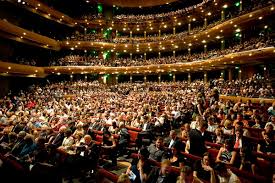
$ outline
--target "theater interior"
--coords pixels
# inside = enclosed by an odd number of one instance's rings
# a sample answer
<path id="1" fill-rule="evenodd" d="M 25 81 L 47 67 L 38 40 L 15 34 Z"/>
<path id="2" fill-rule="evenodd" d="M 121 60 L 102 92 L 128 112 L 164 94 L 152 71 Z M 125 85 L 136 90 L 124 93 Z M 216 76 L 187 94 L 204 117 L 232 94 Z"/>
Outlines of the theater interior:
<path id="1" fill-rule="evenodd" d="M 64 0 L 0 0 L 0 182 L 61 183 L 222 183 L 275 183 L 275 12 L 275 0 Z"/>

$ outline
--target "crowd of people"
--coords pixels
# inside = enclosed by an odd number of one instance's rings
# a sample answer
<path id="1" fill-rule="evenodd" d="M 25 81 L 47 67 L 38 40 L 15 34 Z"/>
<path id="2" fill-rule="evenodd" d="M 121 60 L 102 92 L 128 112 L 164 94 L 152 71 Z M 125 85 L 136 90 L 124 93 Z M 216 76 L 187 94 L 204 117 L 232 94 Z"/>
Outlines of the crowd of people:
<path id="1" fill-rule="evenodd" d="M 267 88 L 268 82 L 258 75 L 245 81 L 224 82 L 217 80 L 210 83 L 205 83 L 201 81 L 188 82 L 138 83 L 122 83 L 114 85 L 107 85 L 101 84 L 97 81 L 91 82 L 85 81 L 48 83 L 44 86 L 32 86 L 26 91 L 21 91 L 16 95 L 10 95 L 0 100 L 0 132 L 1 171 L 8 174 L 17 172 L 7 168 L 5 158 L 15 161 L 27 169 L 31 169 L 32 174 L 46 170 L 50 171 L 44 181 L 53 182 L 63 173 L 69 178 L 85 168 L 85 176 L 90 177 L 97 169 L 98 163 L 105 168 L 112 166 L 117 166 L 117 158 L 128 154 L 128 147 L 130 140 L 128 126 L 141 129 L 136 141 L 136 146 L 139 150 L 138 160 L 133 161 L 125 173 L 134 182 L 146 182 L 150 183 L 163 182 L 176 182 L 175 178 L 168 167 L 173 166 L 181 168 L 186 175 L 180 175 L 178 182 L 180 183 L 189 178 L 200 181 L 216 182 L 215 178 L 219 178 L 219 182 L 230 182 L 231 178 L 240 183 L 240 178 L 224 165 L 229 165 L 254 174 L 259 174 L 255 157 L 250 153 L 253 151 L 268 155 L 274 155 L 275 151 L 274 145 L 275 103 L 271 104 L 261 103 L 259 108 L 250 102 L 223 100 L 218 97 L 221 93 L 256 97 L 253 94 L 262 91 L 269 94 L 260 97 L 275 96 L 273 88 Z M 249 141 L 250 133 L 249 128 L 255 128 L 262 129 L 262 136 L 255 148 Z M 222 145 L 218 154 L 213 160 L 207 152 L 205 141 Z M 195 162 L 186 160 L 180 152 L 184 152 L 203 158 Z M 103 140 L 99 143 L 94 130 L 103 132 Z M 153 167 L 150 161 L 161 162 L 161 168 Z M 112 162 L 106 164 L 104 159 Z M 57 166 L 62 168 L 52 169 Z M 144 139 L 149 141 L 143 143 Z"/>
<path id="2" fill-rule="evenodd" d="M 271 39 L 257 38 L 253 38 L 243 42 L 234 46 L 230 46 L 229 48 L 222 50 L 218 49 L 210 50 L 205 53 L 205 52 L 181 55 L 174 57 L 173 56 L 157 58 L 145 59 L 143 57 L 131 59 L 129 58 L 117 58 L 113 60 L 106 60 L 102 58 L 98 58 L 91 56 L 70 55 L 56 60 L 51 60 L 50 63 L 51 66 L 75 66 L 79 65 L 90 66 L 100 66 L 115 67 L 138 66 L 150 65 L 161 64 L 173 64 L 191 62 L 209 59 L 213 58 L 222 57 L 227 54 L 256 49 L 268 47 L 275 45 Z"/>

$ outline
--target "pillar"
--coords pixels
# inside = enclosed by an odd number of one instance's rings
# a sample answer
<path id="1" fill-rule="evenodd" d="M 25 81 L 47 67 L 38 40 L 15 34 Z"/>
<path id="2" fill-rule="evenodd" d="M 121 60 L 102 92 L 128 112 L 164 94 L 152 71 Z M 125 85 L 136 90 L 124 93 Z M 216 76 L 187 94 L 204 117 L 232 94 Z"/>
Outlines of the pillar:
<path id="1" fill-rule="evenodd" d="M 130 60 L 132 60 L 132 53 L 130 53 Z"/>
<path id="2" fill-rule="evenodd" d="M 160 59 L 161 57 L 161 52 L 158 52 L 158 55 Z"/>
<path id="3" fill-rule="evenodd" d="M 242 0 L 240 0 L 239 10 L 241 13 L 242 9 L 243 11 Z"/>
<path id="4" fill-rule="evenodd" d="M 176 76 L 177 75 L 173 74 L 173 82 L 177 81 L 176 80 Z"/>
<path id="5" fill-rule="evenodd" d="M 188 33 L 192 32 L 191 31 L 191 23 L 192 22 L 188 23 Z"/>
<path id="6" fill-rule="evenodd" d="M 130 40 L 132 37 L 132 31 L 130 31 Z"/>
<path id="7" fill-rule="evenodd" d="M 84 28 L 84 35 L 88 34 L 87 33 L 87 28 Z"/>
<path id="8" fill-rule="evenodd" d="M 132 83 L 132 75 L 130 75 L 130 83 Z"/>
<path id="9" fill-rule="evenodd" d="M 144 53 L 144 60 L 146 60 L 146 55 L 148 54 Z"/>
<path id="10" fill-rule="evenodd" d="M 204 47 L 204 53 L 207 53 L 207 44 L 205 44 Z"/>
<path id="11" fill-rule="evenodd" d="M 118 30 L 116 30 L 116 32 L 115 37 L 118 38 Z"/>
<path id="12" fill-rule="evenodd" d="M 87 75 L 85 75 L 84 78 L 85 81 L 87 81 Z"/>
<path id="13" fill-rule="evenodd" d="M 161 37 L 161 30 L 159 30 L 159 37 Z"/>
<path id="14" fill-rule="evenodd" d="M 204 83 L 207 83 L 208 79 L 207 72 L 204 72 Z"/>
<path id="15" fill-rule="evenodd" d="M 224 21 L 225 19 L 225 13 L 223 9 L 221 12 L 221 21 Z"/>
<path id="16" fill-rule="evenodd" d="M 191 55 L 191 48 L 188 48 L 188 54 Z"/>
<path id="17" fill-rule="evenodd" d="M 191 73 L 188 73 L 188 83 L 191 83 Z"/>
<path id="18" fill-rule="evenodd" d="M 104 30 L 105 29 L 101 28 L 101 32 L 102 38 L 104 35 Z"/>
<path id="19" fill-rule="evenodd" d="M 241 80 L 242 80 L 242 71 L 241 67 L 238 71 L 238 79 Z"/>
<path id="20" fill-rule="evenodd" d="M 174 58 L 176 53 L 174 49 L 173 54 L 173 56 Z"/>
<path id="21" fill-rule="evenodd" d="M 144 31 L 144 38 L 146 38 L 146 31 Z"/>
<path id="22" fill-rule="evenodd" d="M 173 27 L 173 32 L 174 36 L 176 33 L 176 29 L 177 28 Z"/>
<path id="23" fill-rule="evenodd" d="M 147 76 L 145 74 L 144 79 L 144 83 L 148 82 L 147 81 Z"/>
<path id="24" fill-rule="evenodd" d="M 116 74 L 115 80 L 115 84 L 119 83 L 118 82 L 118 80 L 119 76 L 117 75 Z"/>
<path id="25" fill-rule="evenodd" d="M 232 73 L 232 69 L 230 67 L 228 70 L 228 80 L 231 81 L 232 81 L 233 76 Z"/>
<path id="26" fill-rule="evenodd" d="M 160 84 L 161 80 L 161 74 L 159 74 L 158 77 L 158 81 Z"/>
<path id="27" fill-rule="evenodd" d="M 207 18 L 204 18 L 204 27 L 207 27 Z"/>
<path id="28" fill-rule="evenodd" d="M 220 78 L 224 79 L 225 75 L 225 70 L 222 70 L 221 73 Z"/>
<path id="29" fill-rule="evenodd" d="M 221 50 L 224 50 L 225 48 L 225 40 L 223 38 L 221 41 Z"/>

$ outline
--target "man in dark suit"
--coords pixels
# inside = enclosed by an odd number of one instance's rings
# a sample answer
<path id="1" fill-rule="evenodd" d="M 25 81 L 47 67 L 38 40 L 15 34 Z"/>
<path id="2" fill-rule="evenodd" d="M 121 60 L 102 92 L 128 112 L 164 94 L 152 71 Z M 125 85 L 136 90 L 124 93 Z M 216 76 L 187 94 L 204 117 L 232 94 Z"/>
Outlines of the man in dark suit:
<path id="1" fill-rule="evenodd" d="M 184 144 L 183 144 L 181 139 L 178 137 L 177 138 L 177 134 L 175 130 L 171 130 L 170 133 L 169 137 L 165 139 L 165 143 L 164 141 L 165 146 L 169 148 L 170 150 L 172 146 L 173 148 L 173 146 L 176 142 L 178 144 L 181 151 L 183 151 L 185 147 L 184 148 Z"/>
<path id="2" fill-rule="evenodd" d="M 246 148 L 250 148 L 249 141 L 247 137 L 243 136 L 243 132 L 244 132 L 242 128 L 237 128 L 235 131 L 235 133 L 233 137 L 231 137 L 231 139 L 234 143 L 234 149 L 236 150 L 240 150 L 240 149 L 245 147 Z"/>
<path id="3" fill-rule="evenodd" d="M 200 121 L 198 127 L 199 128 L 193 129 L 189 132 L 190 146 L 189 154 L 190 152 L 190 154 L 202 157 L 202 156 L 207 150 L 205 144 L 205 139 L 204 135 L 206 131 L 207 127 L 208 129 L 208 124 L 204 121 Z"/>

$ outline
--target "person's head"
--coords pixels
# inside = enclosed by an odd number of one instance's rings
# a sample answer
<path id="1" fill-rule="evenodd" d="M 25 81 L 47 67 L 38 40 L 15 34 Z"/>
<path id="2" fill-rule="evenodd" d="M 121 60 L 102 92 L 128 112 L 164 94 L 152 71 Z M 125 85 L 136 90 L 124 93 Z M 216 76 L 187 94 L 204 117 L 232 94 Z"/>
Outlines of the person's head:
<path id="1" fill-rule="evenodd" d="M 209 166 L 210 164 L 210 156 L 208 152 L 207 152 L 203 154 L 202 161 L 203 164 Z"/>
<path id="2" fill-rule="evenodd" d="M 162 161 L 161 164 L 161 174 L 163 175 L 167 175 L 169 172 L 169 168 L 170 164 L 171 164 L 169 160 L 166 159 Z"/>
<path id="3" fill-rule="evenodd" d="M 89 145 L 91 143 L 92 139 L 90 135 L 85 135 L 83 139 L 84 139 L 85 144 Z"/>
<path id="4" fill-rule="evenodd" d="M 20 140 L 24 139 L 25 135 L 26 137 L 26 132 L 24 131 L 20 131 L 18 134 L 17 139 Z"/>
<path id="5" fill-rule="evenodd" d="M 170 138 L 175 139 L 177 135 L 175 130 L 171 130 L 170 133 L 169 137 L 170 135 Z"/>
<path id="6" fill-rule="evenodd" d="M 78 129 L 76 130 L 81 130 L 83 127 L 82 123 L 78 123 L 76 127 Z"/>
<path id="7" fill-rule="evenodd" d="M 184 126 L 184 130 L 188 132 L 189 132 L 191 128 L 190 129 L 190 124 L 189 123 L 185 123 Z"/>
<path id="8" fill-rule="evenodd" d="M 272 132 L 274 128 L 272 124 L 268 124 L 265 129 L 265 132 L 268 133 Z"/>
<path id="9" fill-rule="evenodd" d="M 235 131 L 236 138 L 241 138 L 243 135 L 243 129 L 241 128 L 237 128 Z"/>
<path id="10" fill-rule="evenodd" d="M 229 151 L 232 151 L 234 146 L 233 147 L 233 143 L 232 140 L 228 139 L 226 139 L 224 144 L 224 148 Z"/>
<path id="11" fill-rule="evenodd" d="M 198 126 L 201 132 L 205 132 L 208 127 L 208 126 L 207 122 L 203 121 L 202 120 L 199 124 L 199 126 Z"/>
<path id="12" fill-rule="evenodd" d="M 180 153 L 180 145 L 181 147 L 180 141 L 179 143 L 178 141 L 174 143 L 171 148 L 171 151 L 173 155 L 178 155 L 176 154 Z"/>
<path id="13" fill-rule="evenodd" d="M 24 139 L 25 143 L 28 144 L 32 144 L 34 140 L 32 135 L 29 135 L 29 134 L 25 136 Z"/>
<path id="14" fill-rule="evenodd" d="M 275 115 L 272 115 L 271 117 L 271 121 L 274 125 L 275 123 Z"/>
<path id="15" fill-rule="evenodd" d="M 193 182 L 193 172 L 191 168 L 192 167 L 187 166 L 183 166 L 185 167 L 181 168 L 180 172 L 180 176 L 177 181 L 177 183 Z"/>
<path id="16" fill-rule="evenodd" d="M 163 138 L 162 137 L 158 137 L 156 141 L 156 147 L 159 149 L 163 147 Z"/>
<path id="17" fill-rule="evenodd" d="M 238 128 L 242 129 L 243 127 L 243 122 L 240 122 L 240 121 L 235 124 L 235 129 L 240 129 Z"/>
<path id="18" fill-rule="evenodd" d="M 237 119 L 238 121 L 242 121 L 243 119 L 243 114 L 237 114 Z"/>
<path id="19" fill-rule="evenodd" d="M 208 125 L 213 125 L 215 121 L 215 118 L 212 116 L 211 116 L 207 118 Z"/>
<path id="20" fill-rule="evenodd" d="M 141 147 L 141 148 L 138 153 L 139 157 L 139 159 L 146 160 L 144 159 L 148 159 L 150 154 L 147 148 L 145 147 Z"/>
<path id="21" fill-rule="evenodd" d="M 227 168 L 225 164 L 221 162 L 218 163 L 217 162 L 214 168 L 214 169 L 217 174 L 218 175 L 222 177 L 228 177 L 228 173 Z"/>
<path id="22" fill-rule="evenodd" d="M 119 176 L 117 182 L 118 183 L 131 183 L 131 182 L 128 175 L 127 174 L 123 174 Z"/>
<path id="23" fill-rule="evenodd" d="M 73 132 L 69 129 L 66 129 L 65 132 L 65 137 L 70 137 L 72 133 Z"/>
<path id="24" fill-rule="evenodd" d="M 222 136 L 223 134 L 223 130 L 219 127 L 215 129 L 215 135 L 218 136 Z"/>

